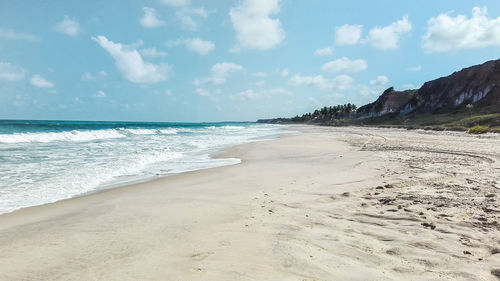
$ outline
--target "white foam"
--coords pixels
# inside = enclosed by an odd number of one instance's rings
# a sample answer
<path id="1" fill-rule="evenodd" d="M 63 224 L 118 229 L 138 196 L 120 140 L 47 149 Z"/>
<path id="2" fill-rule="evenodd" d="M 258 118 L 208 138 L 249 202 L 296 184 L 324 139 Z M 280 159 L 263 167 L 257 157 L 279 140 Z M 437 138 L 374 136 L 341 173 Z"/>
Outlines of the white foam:
<path id="1" fill-rule="evenodd" d="M 24 133 L 4 134 L 0 134 L 0 143 L 20 143 L 37 142 L 46 143 L 56 141 L 73 141 L 78 142 L 96 140 L 101 139 L 122 138 L 126 136 L 115 129 L 107 129 L 105 130 L 91 130 L 85 131 L 75 130 L 63 132 L 50 132 Z"/>
<path id="2" fill-rule="evenodd" d="M 222 129 L 231 130 L 241 130 L 246 128 L 242 126 L 232 126 L 228 125 L 226 126 L 221 126 Z"/>
<path id="3" fill-rule="evenodd" d="M 171 134 L 169 135 L 177 134 L 178 131 L 176 129 L 170 128 L 168 129 L 162 129 L 158 130 L 161 132 L 159 133 L 166 134 Z"/>
<path id="4" fill-rule="evenodd" d="M 177 134 L 178 130 L 171 128 L 167 129 L 114 129 L 92 130 L 74 130 L 62 132 L 42 132 L 24 133 L 4 134 L 0 134 L 0 143 L 26 143 L 35 142 L 46 143 L 56 141 L 72 141 L 77 142 L 90 141 L 102 139 L 122 138 L 128 135 L 152 135 L 161 134 L 172 135 Z"/>
<path id="5" fill-rule="evenodd" d="M 251 125 L 247 127 L 241 126 L 220 126 L 196 128 L 184 127 L 153 129 L 145 128 L 123 129 L 77 130 L 54 133 L 20 133 L 8 135 L 0 135 L 0 195 L 0 213 L 8 212 L 24 207 L 43 204 L 72 197 L 112 185 L 123 184 L 131 180 L 146 179 L 170 173 L 176 173 L 239 163 L 239 159 L 213 159 L 208 156 L 224 147 L 253 141 L 255 137 L 271 136 L 282 131 L 280 126 Z M 46 143 L 43 147 L 37 143 Z"/>
<path id="6" fill-rule="evenodd" d="M 246 129 L 245 128 L 244 126 L 224 125 L 226 126 L 211 126 L 207 127 L 207 129 L 218 130 L 230 130 L 230 131 Z"/>
<path id="7" fill-rule="evenodd" d="M 122 130 L 131 133 L 135 135 L 153 135 L 158 133 L 158 130 L 154 129 L 124 129 Z"/>

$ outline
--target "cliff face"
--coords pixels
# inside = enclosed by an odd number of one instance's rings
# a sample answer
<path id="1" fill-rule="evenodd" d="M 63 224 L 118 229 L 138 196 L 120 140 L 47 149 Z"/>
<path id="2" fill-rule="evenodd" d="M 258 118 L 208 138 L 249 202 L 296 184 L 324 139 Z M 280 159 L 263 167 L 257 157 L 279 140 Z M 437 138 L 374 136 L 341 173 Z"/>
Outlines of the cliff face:
<path id="1" fill-rule="evenodd" d="M 490 61 L 483 64 L 466 68 L 451 75 L 427 82 L 418 90 L 418 94 L 421 100 L 417 109 L 420 112 L 430 112 L 439 108 L 449 109 L 466 104 L 472 104 L 478 107 L 490 105 L 500 105 L 500 60 Z"/>
<path id="2" fill-rule="evenodd" d="M 374 102 L 361 107 L 357 111 L 358 115 L 369 117 L 381 116 L 390 113 L 406 113 L 413 110 L 412 104 L 415 105 L 417 90 L 395 91 L 391 88 L 389 88 Z"/>
<path id="3" fill-rule="evenodd" d="M 470 67 L 454 73 L 449 76 L 426 82 L 419 90 L 395 91 L 388 89 L 374 102 L 359 108 L 358 115 L 362 117 L 371 117 L 384 115 L 391 112 L 405 114 L 413 112 L 432 112 L 439 109 L 451 109 L 468 104 L 472 104 L 476 107 L 481 107 L 495 105 L 500 106 L 500 60 L 490 61 L 483 64 Z"/>

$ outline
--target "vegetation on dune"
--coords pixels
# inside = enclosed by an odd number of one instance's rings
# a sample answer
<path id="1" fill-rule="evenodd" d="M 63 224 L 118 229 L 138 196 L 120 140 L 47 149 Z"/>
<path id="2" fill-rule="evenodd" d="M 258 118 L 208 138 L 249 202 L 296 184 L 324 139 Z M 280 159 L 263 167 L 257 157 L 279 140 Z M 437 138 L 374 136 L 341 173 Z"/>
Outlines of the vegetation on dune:
<path id="1" fill-rule="evenodd" d="M 371 126 L 393 128 L 420 129 L 429 130 L 468 131 L 470 127 L 478 126 L 487 127 L 489 132 L 495 132 L 500 133 L 500 107 L 494 106 L 472 109 L 466 106 L 460 107 L 453 110 L 437 111 L 426 113 L 413 113 L 405 115 L 395 112 L 376 117 L 358 117 L 356 110 L 356 106 L 352 104 L 345 104 L 329 107 L 324 107 L 313 112 L 291 118 L 282 118 L 262 121 L 276 123 L 301 123 L 331 126 Z"/>
<path id="2" fill-rule="evenodd" d="M 489 128 L 490 127 L 484 126 L 476 125 L 478 126 L 471 127 L 468 131 L 469 134 L 482 134 L 488 132 Z"/>
<path id="3" fill-rule="evenodd" d="M 489 127 L 489 132 L 495 132 L 500 133 L 500 108 L 497 106 L 489 106 L 491 107 L 477 108 L 471 113 L 470 108 L 462 107 L 452 110 L 440 111 L 436 111 L 429 113 L 414 113 L 406 115 L 402 115 L 397 113 L 388 114 L 379 117 L 359 118 L 344 121 L 342 125 L 371 126 L 399 128 L 433 130 L 466 131 L 470 128 L 476 126 L 484 126 Z"/>

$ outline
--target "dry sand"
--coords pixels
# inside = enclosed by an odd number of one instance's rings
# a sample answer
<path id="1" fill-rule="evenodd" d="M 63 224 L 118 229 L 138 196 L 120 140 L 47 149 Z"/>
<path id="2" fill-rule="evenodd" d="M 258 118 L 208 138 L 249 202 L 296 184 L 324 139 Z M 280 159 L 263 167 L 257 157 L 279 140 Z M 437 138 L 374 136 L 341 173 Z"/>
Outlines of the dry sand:
<path id="1" fill-rule="evenodd" d="M 471 136 L 460 133 L 421 132 L 383 129 L 294 127 L 302 133 L 285 135 L 277 140 L 249 144 L 230 148 L 222 156 L 241 157 L 243 164 L 188 173 L 23 210 L 0 216 L 0 280 L 500 280 L 500 251 L 500 135 Z"/>

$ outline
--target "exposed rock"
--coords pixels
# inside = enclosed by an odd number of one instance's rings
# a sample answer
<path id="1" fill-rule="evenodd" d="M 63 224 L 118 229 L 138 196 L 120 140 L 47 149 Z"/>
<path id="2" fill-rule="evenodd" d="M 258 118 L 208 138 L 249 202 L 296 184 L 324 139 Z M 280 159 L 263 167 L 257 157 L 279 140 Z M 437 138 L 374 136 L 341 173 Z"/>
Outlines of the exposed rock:
<path id="1" fill-rule="evenodd" d="M 440 109 L 450 109 L 471 104 L 475 107 L 481 107 L 495 105 L 500 105 L 500 60 L 490 61 L 483 64 L 465 68 L 446 77 L 443 77 L 424 83 L 422 87 L 417 90 L 395 91 L 392 87 L 388 89 L 374 102 L 366 105 L 359 108 L 357 112 L 359 117 L 369 117 L 380 116 L 392 113 L 407 114 L 413 112 L 433 112 Z"/>
<path id="2" fill-rule="evenodd" d="M 363 116 L 370 117 L 379 116 L 384 115 L 390 113 L 406 113 L 410 112 L 414 110 L 412 103 L 412 101 L 416 99 L 417 90 L 395 91 L 392 87 L 384 91 L 384 92 L 375 102 L 365 105 L 359 108 L 357 112 Z M 417 104 L 413 102 L 415 106 Z"/>
<path id="3" fill-rule="evenodd" d="M 418 94 L 421 99 L 417 110 L 421 112 L 428 112 L 442 108 L 453 108 L 461 105 L 472 104 L 478 107 L 489 105 L 500 105 L 500 68 L 500 59 L 493 61 L 489 61 L 483 64 L 465 68 L 446 77 L 427 82 L 418 90 Z"/>

